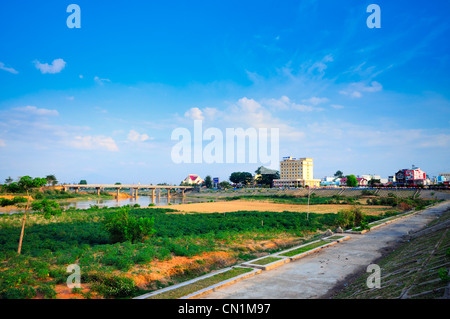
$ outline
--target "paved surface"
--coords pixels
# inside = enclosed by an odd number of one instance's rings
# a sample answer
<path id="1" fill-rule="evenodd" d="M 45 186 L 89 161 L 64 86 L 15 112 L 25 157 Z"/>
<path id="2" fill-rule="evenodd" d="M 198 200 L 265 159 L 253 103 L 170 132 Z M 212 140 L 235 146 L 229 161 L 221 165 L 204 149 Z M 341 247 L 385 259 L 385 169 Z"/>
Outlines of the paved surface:
<path id="1" fill-rule="evenodd" d="M 450 207 L 450 202 L 446 202 L 422 212 L 399 220 L 361 235 L 351 234 L 351 239 L 327 248 L 272 270 L 267 271 L 229 286 L 202 296 L 198 299 L 301 299 L 320 298 L 329 292 L 336 284 L 352 274 L 363 271 L 378 258 L 382 256 L 382 251 L 391 244 L 402 240 L 402 236 L 411 231 L 415 231 L 420 229 Z"/>

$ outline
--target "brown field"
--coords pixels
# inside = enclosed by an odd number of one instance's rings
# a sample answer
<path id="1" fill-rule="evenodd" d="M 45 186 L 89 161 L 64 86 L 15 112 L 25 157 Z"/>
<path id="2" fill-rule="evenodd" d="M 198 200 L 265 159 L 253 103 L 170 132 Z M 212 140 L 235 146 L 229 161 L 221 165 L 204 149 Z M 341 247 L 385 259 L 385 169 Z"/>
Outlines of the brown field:
<path id="1" fill-rule="evenodd" d="M 195 212 L 200 213 L 220 213 L 240 211 L 262 211 L 281 212 L 286 211 L 303 212 L 307 212 L 307 205 L 299 205 L 267 202 L 263 201 L 257 201 L 237 200 L 235 201 L 212 202 L 202 203 L 182 204 L 178 205 L 158 206 L 158 208 L 167 208 L 174 209 L 180 212 L 189 213 Z M 328 205 L 324 204 L 322 205 L 310 205 L 309 212 L 314 213 L 336 213 L 342 209 L 351 208 L 353 205 Z M 387 206 L 368 206 L 361 205 L 362 211 L 368 215 L 376 215 L 384 212 L 393 207 Z"/>

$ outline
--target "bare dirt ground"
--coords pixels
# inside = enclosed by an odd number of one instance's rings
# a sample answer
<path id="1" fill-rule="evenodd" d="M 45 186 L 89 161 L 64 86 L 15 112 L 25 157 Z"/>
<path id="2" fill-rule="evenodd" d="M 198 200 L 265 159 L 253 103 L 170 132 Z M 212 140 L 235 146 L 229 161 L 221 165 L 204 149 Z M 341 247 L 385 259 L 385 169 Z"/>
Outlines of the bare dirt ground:
<path id="1" fill-rule="evenodd" d="M 240 211 L 258 211 L 265 212 L 263 211 L 280 212 L 286 211 L 301 212 L 306 212 L 308 208 L 306 205 L 300 205 L 276 203 L 261 201 L 235 200 L 237 201 L 210 202 L 202 203 L 196 203 L 176 205 L 160 206 L 156 208 L 167 208 L 174 209 L 180 212 L 189 213 L 195 212 L 200 213 L 220 213 Z M 340 210 L 353 207 L 351 205 L 310 205 L 309 210 L 312 213 L 336 213 Z M 382 213 L 388 209 L 393 208 L 389 206 L 359 206 L 362 208 L 363 212 L 369 215 L 376 215 Z"/>

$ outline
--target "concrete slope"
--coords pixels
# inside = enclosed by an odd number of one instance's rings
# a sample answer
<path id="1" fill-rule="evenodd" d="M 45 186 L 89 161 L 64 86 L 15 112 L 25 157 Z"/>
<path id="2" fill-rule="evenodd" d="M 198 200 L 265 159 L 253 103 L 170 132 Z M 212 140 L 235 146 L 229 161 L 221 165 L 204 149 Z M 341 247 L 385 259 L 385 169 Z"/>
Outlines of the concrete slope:
<path id="1" fill-rule="evenodd" d="M 339 244 L 320 251 L 272 270 L 266 271 L 256 276 L 241 281 L 237 283 L 202 296 L 200 299 L 300 299 L 320 298 L 326 295 L 339 283 L 345 279 L 359 272 L 366 270 L 368 266 L 381 257 L 384 251 L 397 242 L 402 241 L 402 237 L 410 232 L 417 231 L 450 208 L 450 202 L 446 202 L 414 215 L 399 220 L 361 235 L 351 234 L 352 238 Z"/>

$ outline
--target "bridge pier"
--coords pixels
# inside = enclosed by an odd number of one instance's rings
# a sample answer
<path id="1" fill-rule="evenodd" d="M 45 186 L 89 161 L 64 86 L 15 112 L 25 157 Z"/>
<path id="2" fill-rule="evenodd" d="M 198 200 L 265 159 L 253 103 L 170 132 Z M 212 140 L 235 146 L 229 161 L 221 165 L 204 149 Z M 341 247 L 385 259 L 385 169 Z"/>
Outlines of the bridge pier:
<path id="1" fill-rule="evenodd" d="M 97 192 L 97 196 L 100 196 L 100 192 L 101 188 L 99 187 L 96 188 Z"/>
<path id="2" fill-rule="evenodd" d="M 120 188 L 117 188 L 116 191 L 116 200 L 118 201 L 119 200 L 119 196 Z"/>

